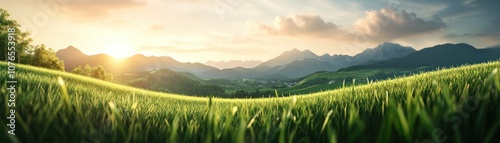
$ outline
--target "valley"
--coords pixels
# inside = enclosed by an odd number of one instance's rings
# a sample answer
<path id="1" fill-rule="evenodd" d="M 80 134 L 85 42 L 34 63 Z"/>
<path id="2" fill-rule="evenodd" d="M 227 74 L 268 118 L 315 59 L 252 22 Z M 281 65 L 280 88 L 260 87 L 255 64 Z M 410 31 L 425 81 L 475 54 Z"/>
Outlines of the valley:
<path id="1" fill-rule="evenodd" d="M 197 96 L 215 96 L 225 98 L 259 98 L 271 96 L 276 92 L 285 96 L 313 93 L 335 89 L 347 86 L 367 84 L 371 82 L 407 76 L 424 72 L 463 65 L 493 61 L 500 58 L 500 48 L 496 47 L 477 49 L 467 44 L 444 44 L 426 48 L 417 51 L 412 48 L 386 42 L 353 56 L 339 55 L 330 56 L 326 54 L 319 56 L 307 50 L 301 51 L 294 49 L 283 53 L 275 58 L 262 63 L 252 68 L 237 67 L 233 68 L 219 69 L 199 63 L 181 63 L 169 57 L 150 57 L 138 55 L 123 59 L 116 64 L 106 60 L 112 58 L 105 55 L 97 55 L 89 56 L 84 54 L 76 48 L 72 47 L 58 51 L 59 58 L 65 61 L 66 67 L 73 67 L 82 63 L 89 63 L 93 65 L 102 65 L 111 72 L 115 74 L 115 82 L 140 88 L 169 93 Z M 63 55 L 76 55 L 70 57 Z M 132 64 L 119 64 L 123 62 Z"/>

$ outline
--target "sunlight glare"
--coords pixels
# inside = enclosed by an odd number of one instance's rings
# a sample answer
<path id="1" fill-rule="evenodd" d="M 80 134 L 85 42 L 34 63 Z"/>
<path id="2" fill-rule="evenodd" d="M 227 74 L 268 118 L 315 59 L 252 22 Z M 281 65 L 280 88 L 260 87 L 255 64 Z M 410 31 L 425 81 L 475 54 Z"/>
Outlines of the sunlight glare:
<path id="1" fill-rule="evenodd" d="M 105 54 L 107 54 L 114 57 L 114 58 L 121 59 L 128 57 L 133 55 L 133 49 L 131 45 L 125 42 L 121 41 L 122 42 L 114 42 L 109 44 L 106 48 L 107 48 Z"/>

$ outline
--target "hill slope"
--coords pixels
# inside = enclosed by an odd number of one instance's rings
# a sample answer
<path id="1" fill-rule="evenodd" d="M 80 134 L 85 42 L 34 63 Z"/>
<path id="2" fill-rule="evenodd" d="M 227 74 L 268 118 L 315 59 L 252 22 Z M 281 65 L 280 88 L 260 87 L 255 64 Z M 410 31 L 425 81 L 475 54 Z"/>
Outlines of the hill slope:
<path id="1" fill-rule="evenodd" d="M 403 142 L 420 141 L 431 138 L 438 132 L 440 141 L 455 142 L 491 142 L 499 139 L 500 113 L 497 108 L 500 103 L 500 74 L 498 70 L 500 61 L 486 64 L 476 65 L 427 73 L 409 77 L 307 95 L 282 98 L 260 99 L 243 99 L 237 100 L 200 98 L 158 93 L 124 86 L 66 73 L 27 66 L 17 65 L 16 71 L 18 80 L 16 102 L 16 136 L 11 136 L 4 132 L 0 136 L 0 140 L 10 142 L 18 140 L 22 142 L 36 142 L 42 140 L 48 142 L 282 142 L 326 142 L 330 141 L 347 142 Z M 0 91 L 2 95 L 7 95 L 7 85 L 3 83 Z M 7 73 L 2 71 L 1 81 L 6 81 Z M 0 61 L 0 68 L 7 69 L 7 64 Z M 1 109 L 3 117 L 9 116 L 5 109 Z M 0 102 L 6 103 L 7 98 L 0 98 Z M 4 130 L 9 130 L 8 126 L 3 126 Z M 0 120 L 5 125 L 6 120 Z"/>
<path id="2" fill-rule="evenodd" d="M 125 81 L 125 85 L 129 85 L 134 87 L 156 91 L 186 95 L 203 96 L 208 96 L 212 95 L 216 96 L 220 96 L 224 95 L 225 90 L 221 87 L 214 85 L 202 84 L 200 81 L 194 80 L 198 78 L 193 75 L 186 75 L 187 73 L 180 73 L 167 69 L 161 69 L 150 72 L 137 72 L 132 75 L 128 74 L 127 73 L 128 77 L 119 76 L 114 79 Z M 132 78 L 127 78 L 131 76 L 135 76 Z"/>

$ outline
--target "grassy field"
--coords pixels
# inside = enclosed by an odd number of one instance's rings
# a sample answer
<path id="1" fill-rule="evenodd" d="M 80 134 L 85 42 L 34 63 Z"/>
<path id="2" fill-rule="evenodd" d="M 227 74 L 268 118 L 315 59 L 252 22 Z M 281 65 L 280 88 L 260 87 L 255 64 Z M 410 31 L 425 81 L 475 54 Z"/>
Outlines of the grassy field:
<path id="1" fill-rule="evenodd" d="M 474 142 L 491 142 L 500 140 L 500 112 L 498 108 L 500 104 L 500 62 L 483 64 L 426 73 L 413 76 L 312 94 L 289 97 L 253 99 L 222 99 L 202 98 L 158 93 L 124 86 L 66 73 L 27 66 L 17 65 L 17 71 L 16 122 L 16 136 L 7 135 L 6 119 L 9 115 L 6 105 L 8 97 L 4 96 L 0 101 L 3 105 L 0 110 L 4 119 L 0 121 L 3 125 L 3 132 L 0 136 L 1 142 L 178 142 L 292 142 Z M 6 81 L 7 75 L 5 62 L 1 62 L 1 81 Z M 7 84 L 2 82 L 0 91 L 2 95 L 7 95 Z"/>

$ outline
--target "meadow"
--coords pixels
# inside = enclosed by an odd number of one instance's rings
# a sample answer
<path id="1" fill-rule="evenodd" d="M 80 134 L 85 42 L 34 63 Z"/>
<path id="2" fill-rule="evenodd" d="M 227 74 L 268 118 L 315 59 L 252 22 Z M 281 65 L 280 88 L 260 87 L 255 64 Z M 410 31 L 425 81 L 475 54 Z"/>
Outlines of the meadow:
<path id="1" fill-rule="evenodd" d="M 498 108 L 500 104 L 500 61 L 487 63 L 460 67 L 419 74 L 407 77 L 375 82 L 358 86 L 346 86 L 339 89 L 311 94 L 283 97 L 278 93 L 271 98 L 248 99 L 227 99 L 194 97 L 162 93 L 139 89 L 67 73 L 22 65 L 16 65 L 17 86 L 16 107 L 16 136 L 8 135 L 5 117 L 10 116 L 6 105 L 1 106 L 3 132 L 0 136 L 2 142 L 145 142 L 257 142 L 261 143 L 272 142 L 414 142 L 492 142 L 500 140 L 500 112 Z M 0 61 L 1 81 L 7 81 L 7 63 Z M 2 82 L 0 91 L 2 95 L 7 95 L 7 82 Z M 7 103 L 8 97 L 4 96 L 0 102 Z"/>

